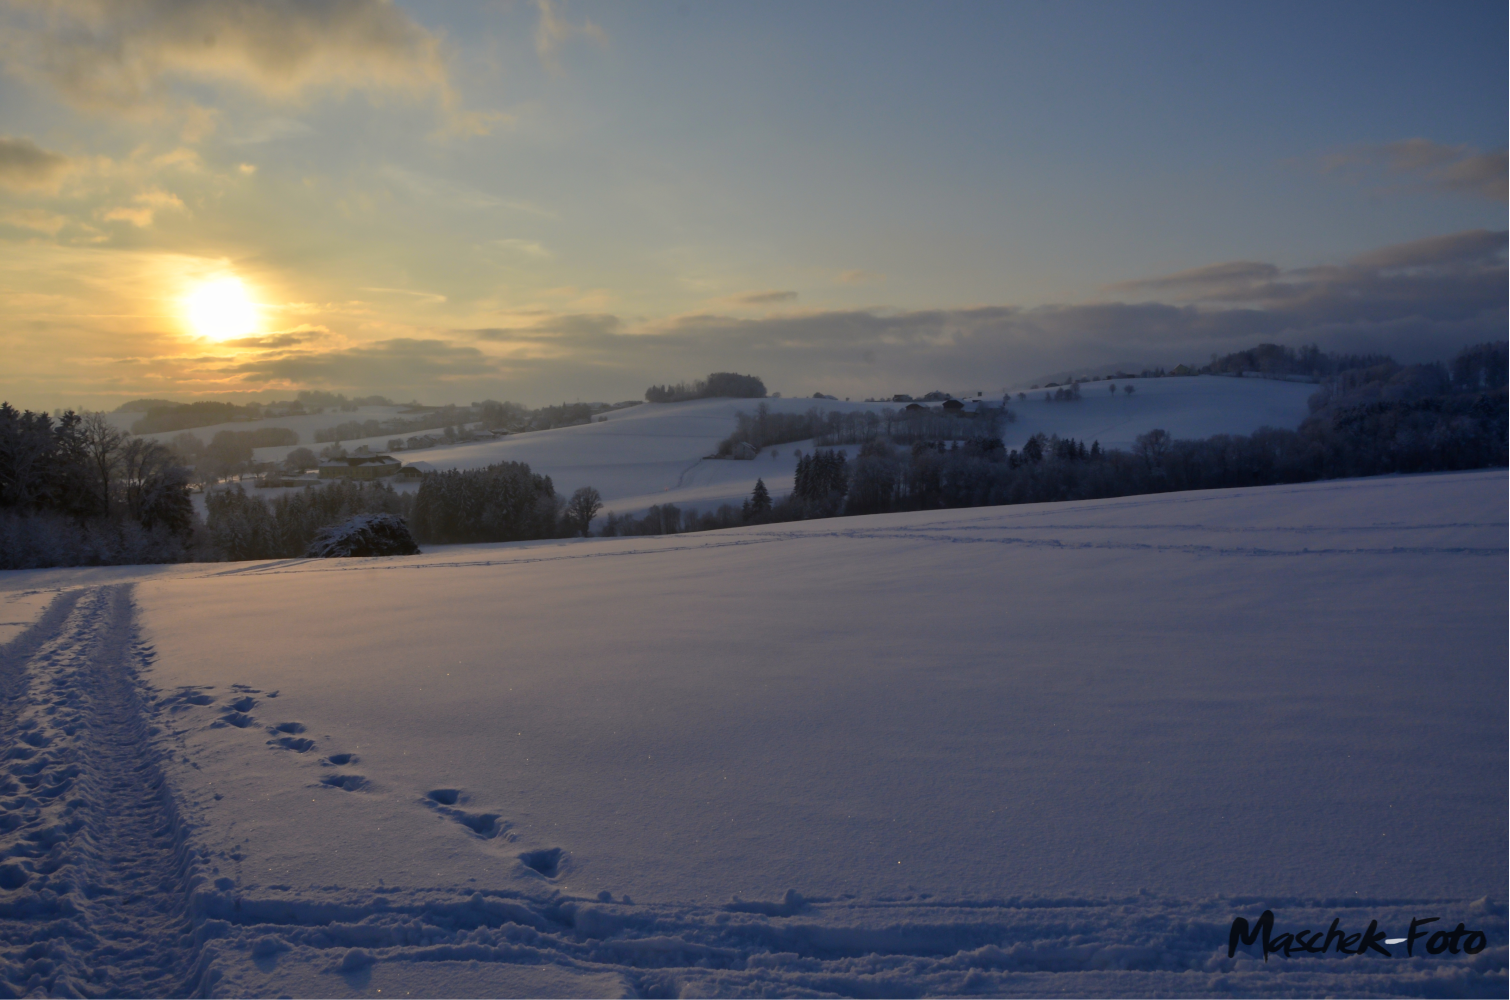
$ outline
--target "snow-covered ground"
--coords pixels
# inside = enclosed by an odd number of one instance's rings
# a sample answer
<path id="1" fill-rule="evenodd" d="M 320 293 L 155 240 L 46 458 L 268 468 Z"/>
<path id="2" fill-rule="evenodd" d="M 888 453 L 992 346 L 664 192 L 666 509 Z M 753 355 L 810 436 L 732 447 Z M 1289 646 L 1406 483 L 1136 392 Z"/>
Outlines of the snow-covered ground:
<path id="1" fill-rule="evenodd" d="M 9 774 L 0 844 L 0 974 L 13 991 L 351 995 L 919 995 L 1506 995 L 1507 475 L 1501 470 L 829 520 L 676 536 L 433 548 L 416 557 L 0 573 L 0 595 L 62 590 L 38 623 L 0 650 Z M 1225 957 L 1229 924 L 1270 908 L 1281 930 L 1381 927 L 1394 938 L 1417 917 L 1484 931 L 1490 946 L 1477 955 L 1352 956 Z"/>
<path id="2" fill-rule="evenodd" d="M 51 590 L 34 590 L 0 593 L 0 644 L 8 642 L 34 623 L 56 596 Z"/>
<path id="3" fill-rule="evenodd" d="M 407 462 L 423 461 L 438 469 L 475 468 L 502 461 L 523 461 L 537 472 L 550 475 L 559 494 L 567 495 L 584 484 L 600 490 L 607 513 L 636 514 L 653 504 L 670 503 L 707 511 L 727 502 L 737 507 L 761 477 L 775 496 L 791 491 L 797 451 L 811 451 L 812 442 L 777 445 L 751 461 L 705 460 L 734 429 L 736 412 L 752 413 L 761 400 L 712 399 L 673 404 L 646 404 L 610 414 L 608 421 L 517 435 L 502 440 L 398 453 Z M 1159 426 L 1178 438 L 1206 437 L 1218 433 L 1248 434 L 1262 426 L 1294 428 L 1304 419 L 1314 386 L 1281 381 L 1204 377 L 1131 380 L 1137 392 L 1110 394 L 1107 383 L 1088 383 L 1078 403 L 1045 403 L 1043 391 L 1029 392 L 1025 402 L 1014 397 L 1010 407 L 1019 419 L 1003 427 L 1007 448 L 1018 448 L 1037 432 L 1100 442 L 1105 447 L 1131 447 L 1137 436 Z M 813 407 L 838 412 L 897 410 L 899 405 L 784 398 L 763 400 L 773 412 L 802 413 Z"/>

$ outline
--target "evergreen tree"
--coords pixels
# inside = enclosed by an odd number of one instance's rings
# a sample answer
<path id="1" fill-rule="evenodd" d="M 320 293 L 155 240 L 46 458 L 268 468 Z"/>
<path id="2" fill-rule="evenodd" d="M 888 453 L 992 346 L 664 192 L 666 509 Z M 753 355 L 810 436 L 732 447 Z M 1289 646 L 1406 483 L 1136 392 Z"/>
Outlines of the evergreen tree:
<path id="1" fill-rule="evenodd" d="M 751 514 L 758 518 L 769 514 L 772 506 L 772 502 L 769 492 L 762 479 L 758 479 L 750 498 L 750 508 Z"/>

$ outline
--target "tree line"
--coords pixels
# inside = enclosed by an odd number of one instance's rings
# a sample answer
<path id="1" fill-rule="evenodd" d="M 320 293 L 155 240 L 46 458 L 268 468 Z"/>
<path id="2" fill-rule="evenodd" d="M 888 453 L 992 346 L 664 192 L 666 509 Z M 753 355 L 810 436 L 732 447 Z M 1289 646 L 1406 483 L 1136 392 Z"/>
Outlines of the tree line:
<path id="1" fill-rule="evenodd" d="M 0 568 L 13 569 L 57 565 L 166 562 L 186 558 L 195 521 L 188 490 L 188 472 L 168 447 L 117 429 L 104 413 L 66 411 L 55 418 L 46 413 L 19 410 L 0 402 Z"/>
<path id="2" fill-rule="evenodd" d="M 693 382 L 650 386 L 645 393 L 646 402 L 666 403 L 718 397 L 731 398 L 762 398 L 768 394 L 762 379 L 757 376 L 725 372 L 718 372 Z"/>
<path id="3" fill-rule="evenodd" d="M 226 560 L 304 557 L 320 531 L 361 515 L 386 514 L 402 518 L 420 544 L 448 544 L 514 541 L 584 535 L 603 505 L 596 489 L 581 487 L 568 498 L 558 497 L 550 477 L 534 473 L 526 463 L 505 462 L 478 469 L 424 473 L 416 492 L 398 492 L 386 483 L 336 480 L 268 500 L 246 492 L 238 485 L 206 495 L 206 526 L 212 550 Z"/>
<path id="4" fill-rule="evenodd" d="M 862 444 L 881 438 L 904 443 L 922 440 L 970 440 L 997 437 L 1004 425 L 1015 420 L 1015 414 L 1004 406 L 977 414 L 949 414 L 930 409 L 841 412 L 813 406 L 801 414 L 772 412 L 767 404 L 760 403 L 753 414 L 737 412 L 735 430 L 720 442 L 711 458 L 731 458 L 744 443 L 757 452 L 769 446 L 811 440 L 818 446 L 830 446 Z"/>

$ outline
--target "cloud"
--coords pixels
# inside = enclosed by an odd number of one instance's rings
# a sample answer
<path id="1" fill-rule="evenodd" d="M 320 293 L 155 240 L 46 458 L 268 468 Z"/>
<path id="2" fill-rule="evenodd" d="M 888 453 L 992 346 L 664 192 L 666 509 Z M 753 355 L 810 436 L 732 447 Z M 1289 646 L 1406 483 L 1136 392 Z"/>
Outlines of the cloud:
<path id="1" fill-rule="evenodd" d="M 1182 297 L 1203 297 L 1249 286 L 1256 281 L 1271 281 L 1279 275 L 1279 269 L 1271 264 L 1248 262 L 1231 262 L 1199 267 L 1165 276 L 1127 281 L 1111 285 L 1109 291 L 1127 294 L 1172 294 Z"/>
<path id="2" fill-rule="evenodd" d="M 841 272 L 838 276 L 838 281 L 843 284 L 858 285 L 871 285 L 884 283 L 886 275 L 862 269 L 851 269 Z"/>
<path id="3" fill-rule="evenodd" d="M 171 89 L 175 83 L 227 85 L 271 101 L 299 103 L 315 92 L 371 91 L 437 99 L 461 131 L 480 125 L 459 109 L 439 37 L 424 29 L 390 0 L 54 0 L 50 3 L 22 3 L 5 21 L 0 52 L 10 72 L 51 87 L 74 107 L 90 111 L 153 117 L 172 104 Z"/>
<path id="4" fill-rule="evenodd" d="M 797 300 L 799 294 L 795 291 L 783 290 L 770 290 L 772 291 L 755 292 L 734 296 L 729 301 L 739 305 L 767 305 Z"/>
<path id="5" fill-rule="evenodd" d="M 69 157 L 44 149 L 28 138 L 20 137 L 0 136 L 0 186 L 14 190 L 48 189 L 53 188 L 72 165 Z"/>
<path id="6" fill-rule="evenodd" d="M 553 72 L 561 72 L 558 51 L 575 36 L 590 39 L 602 45 L 607 43 L 607 35 L 601 28 L 589 20 L 585 20 L 579 25 L 570 23 L 559 14 L 557 4 L 552 0 L 536 0 L 539 16 L 535 37 L 535 48 L 541 63 Z"/>
<path id="7" fill-rule="evenodd" d="M 256 145 L 314 134 L 314 129 L 306 123 L 293 119 L 279 116 L 266 118 L 242 127 L 226 139 L 231 145 Z"/>
<path id="8" fill-rule="evenodd" d="M 219 345 L 231 348 L 262 350 L 275 350 L 293 347 L 319 337 L 319 331 L 305 331 L 301 330 L 256 337 L 252 337 L 221 341 Z"/>
<path id="9" fill-rule="evenodd" d="M 1219 264 L 1111 286 L 1109 291 L 1139 297 L 1153 296 L 1176 302 L 1272 309 L 1314 318 L 1322 311 L 1334 316 L 1361 316 L 1408 308 L 1427 316 L 1469 305 L 1476 310 L 1490 302 L 1486 297 L 1496 280 L 1504 280 L 1507 235 L 1504 231 L 1473 230 L 1390 246 L 1358 256 L 1348 263 L 1283 271 L 1272 264 L 1241 262 Z"/>
<path id="10" fill-rule="evenodd" d="M 151 189 L 133 196 L 133 206 L 121 206 L 107 210 L 100 217 L 107 221 L 124 221 L 141 228 L 147 228 L 153 224 L 156 212 L 164 210 L 185 210 L 185 205 L 177 195 L 157 189 Z"/>
<path id="11" fill-rule="evenodd" d="M 1447 358 L 1465 344 L 1504 339 L 1507 326 L 1505 232 L 1470 230 L 1379 248 L 1345 260 L 1291 268 L 1255 260 L 1215 264 L 1119 285 L 1106 301 L 1027 308 L 1004 304 L 932 309 L 800 309 L 794 303 L 770 314 L 727 307 L 656 319 L 574 306 L 560 313 L 534 308 L 495 314 L 487 326 L 407 327 L 399 314 L 341 312 L 348 304 L 280 308 L 283 316 L 308 311 L 310 322 L 336 322 L 332 331 L 285 328 L 234 344 L 186 347 L 176 332 L 154 332 L 136 319 L 145 309 L 125 302 L 109 325 L 69 312 L 80 299 L 73 286 L 27 281 L 50 295 L 14 311 L 12 382 L 38 371 L 72 393 L 103 392 L 99 365 L 79 366 L 77 358 L 145 357 L 151 360 L 110 382 L 109 392 L 159 396 L 166 384 L 183 392 L 286 391 L 291 387 L 318 387 L 416 397 L 431 401 L 508 398 L 535 405 L 564 398 L 624 399 L 638 396 L 646 386 L 731 370 L 759 374 L 774 391 L 807 396 L 816 391 L 857 398 L 937 388 L 971 393 L 1033 380 L 1040 374 L 1116 363 L 1143 366 L 1203 363 L 1209 356 L 1272 342 L 1354 352 L 1389 352 L 1402 362 Z M 72 249 L 57 273 L 88 280 L 104 254 Z M 145 269 L 132 286 L 150 289 L 164 284 Z M 358 331 L 384 340 L 354 345 L 346 339 Z M 186 360 L 177 350 L 207 351 L 215 356 Z M 203 262 L 176 263 L 174 274 Z"/>
<path id="12" fill-rule="evenodd" d="M 399 338 L 325 352 L 302 351 L 251 359 L 241 359 L 216 367 L 219 374 L 245 382 L 284 381 L 302 385 L 341 387 L 403 388 L 440 382 L 496 380 L 501 370 L 500 362 L 476 348 L 435 339 Z"/>
<path id="13" fill-rule="evenodd" d="M 1510 168 L 1506 151 L 1481 151 L 1467 145 L 1444 145 L 1421 137 L 1379 145 L 1354 147 L 1331 154 L 1323 162 L 1323 170 L 1331 171 L 1357 166 L 1381 166 L 1392 174 L 1413 178 L 1417 184 L 1430 189 L 1479 197 L 1503 203 L 1507 202 L 1507 172 Z"/>
<path id="14" fill-rule="evenodd" d="M 507 347 L 515 371 L 530 371 L 529 385 L 590 390 L 597 371 L 657 381 L 717 370 L 755 371 L 777 390 L 867 395 L 919 386 L 988 389 L 1039 373 L 1136 358 L 1146 364 L 1201 363 L 1209 356 L 1269 341 L 1347 351 L 1385 351 L 1404 361 L 1446 358 L 1464 344 L 1505 338 L 1506 233 L 1471 231 L 1383 248 L 1342 264 L 1286 270 L 1260 261 L 1221 264 L 1125 284 L 1123 291 L 1158 292 L 1162 299 L 1019 308 L 1002 304 L 963 309 L 889 310 L 817 310 L 754 318 L 707 312 L 636 324 L 609 313 L 550 317 L 518 326 L 452 332 Z"/>
<path id="15" fill-rule="evenodd" d="M 1422 239 L 1380 249 L 1354 258 L 1353 264 L 1360 267 L 1385 269 L 1480 266 L 1494 267 L 1506 253 L 1507 233 L 1484 230 L 1473 230 L 1460 233 Z"/>
<path id="16" fill-rule="evenodd" d="M 547 342 L 568 343 L 574 348 L 614 349 L 626 340 L 622 335 L 628 333 L 628 325 L 618 316 L 605 313 L 547 315 L 527 325 L 457 330 L 453 333 L 495 343 L 524 344 L 538 344 Z"/>
<path id="17" fill-rule="evenodd" d="M 55 235 L 68 223 L 68 219 L 63 216 L 40 209 L 7 209 L 0 212 L 0 222 L 16 227 L 29 229 L 49 235 Z"/>
<path id="18" fill-rule="evenodd" d="M 440 304 L 447 301 L 447 297 L 441 294 L 422 291 L 387 287 L 363 286 L 358 290 L 401 295 L 416 298 L 428 303 Z"/>
<path id="19" fill-rule="evenodd" d="M 520 253 L 538 259 L 553 259 L 555 255 L 547 248 L 535 241 L 513 238 L 493 240 L 494 244 L 505 249 Z"/>

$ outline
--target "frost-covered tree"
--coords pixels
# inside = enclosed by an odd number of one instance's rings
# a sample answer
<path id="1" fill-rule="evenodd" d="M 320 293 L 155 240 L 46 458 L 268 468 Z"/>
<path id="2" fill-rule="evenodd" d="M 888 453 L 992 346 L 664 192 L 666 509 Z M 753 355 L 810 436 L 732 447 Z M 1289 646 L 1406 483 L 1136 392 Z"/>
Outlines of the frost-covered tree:
<path id="1" fill-rule="evenodd" d="M 840 508 L 848 486 L 849 472 L 845 453 L 826 449 L 818 449 L 798 461 L 794 478 L 793 496 L 811 511 L 803 516 L 829 516 Z"/>
<path id="2" fill-rule="evenodd" d="M 185 540 L 194 520 L 186 489 L 186 471 L 167 447 L 117 430 L 99 414 L 63 413 L 57 418 L 0 404 L 0 568 L 13 569 L 65 565 L 161 562 L 183 558 Z"/>

